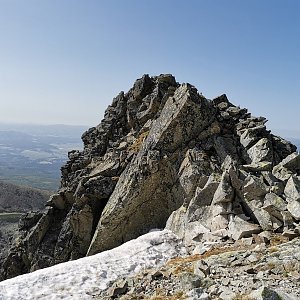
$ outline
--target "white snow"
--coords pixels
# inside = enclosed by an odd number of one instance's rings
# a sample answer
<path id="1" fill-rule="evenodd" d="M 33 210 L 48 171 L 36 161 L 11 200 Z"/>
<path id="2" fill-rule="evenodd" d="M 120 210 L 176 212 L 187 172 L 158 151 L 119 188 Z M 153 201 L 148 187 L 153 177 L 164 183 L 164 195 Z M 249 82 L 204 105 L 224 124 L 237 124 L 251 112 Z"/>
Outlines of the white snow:
<path id="1" fill-rule="evenodd" d="M 184 247 L 175 235 L 171 232 L 167 230 L 151 232 L 111 250 L 77 260 L 59 264 L 49 268 L 43 269 L 0 282 L 0 300 L 51 299 L 93 299 L 93 295 L 97 295 L 102 290 L 106 289 L 109 283 L 121 277 L 133 275 L 137 273 L 141 270 L 161 265 L 173 257 L 185 255 L 186 251 Z"/>

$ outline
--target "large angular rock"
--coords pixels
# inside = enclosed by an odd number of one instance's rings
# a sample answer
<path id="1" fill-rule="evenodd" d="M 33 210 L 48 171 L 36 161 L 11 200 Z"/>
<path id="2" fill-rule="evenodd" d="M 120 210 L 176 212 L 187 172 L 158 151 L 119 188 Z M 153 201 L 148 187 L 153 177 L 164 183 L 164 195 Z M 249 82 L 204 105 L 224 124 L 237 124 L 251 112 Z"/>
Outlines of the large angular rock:
<path id="1" fill-rule="evenodd" d="M 280 220 L 281 221 L 283 221 L 284 215 L 281 213 L 287 210 L 287 203 L 280 197 L 277 195 L 273 193 L 267 193 L 265 197 L 263 210 L 264 209 L 267 212 L 272 216 Z"/>
<path id="2" fill-rule="evenodd" d="M 263 125 L 258 126 L 253 128 L 248 128 L 244 130 L 240 137 L 240 141 L 243 146 L 243 147 L 248 148 L 254 145 L 254 143 L 258 141 L 260 137 L 259 137 L 264 131 L 265 133 L 266 127 Z"/>
<path id="3" fill-rule="evenodd" d="M 291 201 L 287 204 L 287 209 L 296 220 L 300 220 L 300 202 L 298 201 L 293 200 Z"/>
<path id="4" fill-rule="evenodd" d="M 164 227 L 170 214 L 182 204 L 183 191 L 175 187 L 176 179 L 176 170 L 172 162 L 172 157 L 176 157 L 177 152 L 186 142 L 195 137 L 206 127 L 211 123 L 214 111 L 210 103 L 200 96 L 191 85 L 182 85 L 175 91 L 174 96 L 168 99 L 159 117 L 156 121 L 136 158 L 122 174 L 113 193 L 104 209 L 88 252 L 89 255 L 115 247 L 125 241 L 129 240 L 149 231 L 151 228 Z M 149 152 L 157 149 L 161 153 L 156 163 L 158 167 L 155 172 L 151 172 L 151 167 L 147 161 Z"/>
<path id="5" fill-rule="evenodd" d="M 188 206 L 187 211 L 187 219 L 188 221 L 192 221 L 199 220 L 203 214 L 203 208 L 210 206 L 212 202 L 213 198 L 214 195 L 219 185 L 220 181 L 220 175 L 216 174 L 212 173 L 214 174 L 211 174 L 206 184 L 203 188 L 197 188 L 194 196 L 191 200 Z"/>
<path id="6" fill-rule="evenodd" d="M 176 234 L 180 239 L 183 239 L 185 235 L 186 229 L 187 220 L 186 215 L 187 208 L 183 205 L 178 209 L 177 210 L 172 212 L 166 223 L 165 229 L 169 230 Z"/>
<path id="7" fill-rule="evenodd" d="M 213 204 L 223 203 L 232 202 L 232 201 L 234 197 L 234 191 L 231 185 L 230 181 L 230 177 L 228 173 L 226 172 L 224 172 L 222 176 L 221 180 L 215 193 L 212 201 Z"/>
<path id="8" fill-rule="evenodd" d="M 299 153 L 295 152 L 286 157 L 286 158 L 282 160 L 281 165 L 285 168 L 286 168 L 294 173 L 298 173 L 300 170 L 300 157 Z"/>
<path id="9" fill-rule="evenodd" d="M 262 162 L 255 162 L 250 164 L 244 165 L 242 167 L 244 170 L 254 172 L 267 171 L 271 171 L 272 169 L 272 162 L 264 161 L 260 161 Z"/>
<path id="10" fill-rule="evenodd" d="M 300 201 L 300 178 L 296 176 L 291 176 L 287 182 L 287 183 L 284 190 L 285 195 L 287 199 L 287 201 Z"/>
<path id="11" fill-rule="evenodd" d="M 239 216 L 235 216 L 233 220 L 229 223 L 228 229 L 228 233 L 230 237 L 235 240 L 241 239 L 243 237 L 248 237 L 254 234 L 261 232 L 261 228 L 257 224 L 253 224 L 246 221 L 245 221 L 243 217 Z"/>
<path id="12" fill-rule="evenodd" d="M 54 253 L 54 258 L 56 263 L 64 262 L 69 258 L 76 259 L 81 257 L 85 255 L 88 249 L 90 243 L 93 224 L 94 219 L 93 216 L 92 209 L 89 205 L 85 205 L 82 209 L 78 210 L 73 207 L 70 211 L 67 218 L 62 226 L 62 229 L 59 234 Z"/>
<path id="13" fill-rule="evenodd" d="M 248 200 L 259 199 L 267 194 L 268 190 L 267 191 L 267 187 L 263 181 L 262 178 L 257 177 L 252 175 L 248 175 L 244 182 L 244 185 L 242 189 L 244 195 Z"/>
<path id="14" fill-rule="evenodd" d="M 202 188 L 206 183 L 212 171 L 211 162 L 207 157 L 204 152 L 197 151 L 196 149 L 189 149 L 186 153 L 178 173 L 180 183 L 189 199 L 194 195 L 196 188 Z"/>
<path id="15" fill-rule="evenodd" d="M 272 161 L 272 145 L 270 141 L 266 138 L 261 138 L 256 144 L 250 148 L 247 152 L 250 158 L 252 163 L 256 163 L 264 161 Z"/>
<path id="16" fill-rule="evenodd" d="M 272 170 L 272 174 L 278 179 L 285 182 L 293 175 L 293 172 L 286 167 L 280 162 L 280 163 L 274 166 Z M 288 159 L 287 163 L 289 161 Z M 288 163 L 287 165 L 289 165 Z"/>

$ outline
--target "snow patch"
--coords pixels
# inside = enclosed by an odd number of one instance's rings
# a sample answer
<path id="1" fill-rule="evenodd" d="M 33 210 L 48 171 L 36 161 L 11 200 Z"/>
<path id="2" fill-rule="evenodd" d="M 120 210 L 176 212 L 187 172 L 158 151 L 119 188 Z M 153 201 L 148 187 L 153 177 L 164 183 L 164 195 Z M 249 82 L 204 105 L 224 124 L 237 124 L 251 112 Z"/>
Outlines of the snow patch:
<path id="1" fill-rule="evenodd" d="M 0 299 L 4 300 L 46 299 L 44 300 L 71 299 L 91 299 L 101 291 L 106 289 L 110 282 L 114 281 L 118 278 L 126 276 L 131 276 L 144 269 L 160 266 L 173 257 L 186 255 L 186 249 L 180 241 L 171 231 L 164 230 L 151 232 L 111 250 L 77 260 L 59 264 L 49 268 L 43 269 L 0 282 Z"/>

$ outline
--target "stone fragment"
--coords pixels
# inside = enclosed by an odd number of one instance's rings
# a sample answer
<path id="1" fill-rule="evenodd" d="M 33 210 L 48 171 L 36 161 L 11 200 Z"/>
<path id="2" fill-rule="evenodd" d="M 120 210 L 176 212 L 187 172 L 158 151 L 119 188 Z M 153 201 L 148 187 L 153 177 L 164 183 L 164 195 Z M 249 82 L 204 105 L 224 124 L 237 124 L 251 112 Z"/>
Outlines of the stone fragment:
<path id="1" fill-rule="evenodd" d="M 277 164 L 291 154 L 297 150 L 297 147 L 286 140 L 278 136 L 271 135 L 272 141 L 273 139 L 272 143 L 276 154 L 274 157 L 274 159 L 276 163 Z"/>
<path id="2" fill-rule="evenodd" d="M 236 241 L 235 244 L 235 245 L 248 246 L 252 245 L 253 241 L 253 237 L 250 237 L 246 238 L 241 238 L 241 239 Z"/>
<path id="3" fill-rule="evenodd" d="M 218 215 L 212 218 L 212 219 L 209 225 L 208 226 L 209 228 L 212 232 L 220 230 L 225 229 L 228 227 L 229 219 L 227 215 L 225 214 L 223 215 Z"/>
<path id="4" fill-rule="evenodd" d="M 261 161 L 261 162 L 252 163 L 247 165 L 243 165 L 242 168 L 247 171 L 254 172 L 268 171 L 272 170 L 272 162 L 265 161 Z"/>
<path id="5" fill-rule="evenodd" d="M 197 187 L 203 188 L 207 181 L 209 176 L 212 171 L 210 167 L 210 161 L 206 158 L 205 160 L 203 157 L 204 153 L 199 152 L 194 149 L 189 149 L 186 153 L 178 173 L 180 183 L 186 193 L 187 197 L 191 198 L 194 194 Z"/>
<path id="6" fill-rule="evenodd" d="M 261 173 L 263 177 L 263 178 L 267 184 L 268 186 L 272 186 L 277 184 L 281 182 L 273 175 L 271 171 L 262 171 Z"/>
<path id="7" fill-rule="evenodd" d="M 232 185 L 232 187 L 236 190 L 240 190 L 242 188 L 244 177 L 242 173 L 238 170 L 235 168 L 231 166 L 228 170 L 229 175 L 230 177 L 230 181 Z"/>
<path id="8" fill-rule="evenodd" d="M 256 144 L 250 148 L 247 152 L 250 158 L 252 163 L 256 163 L 264 161 L 272 161 L 272 146 L 270 142 L 267 138 L 261 138 Z"/>
<path id="9" fill-rule="evenodd" d="M 285 182 L 293 175 L 292 171 L 291 171 L 284 167 L 280 164 L 273 166 L 272 174 L 277 178 L 277 179 Z"/>
<path id="10" fill-rule="evenodd" d="M 283 236 L 288 238 L 290 240 L 299 236 L 299 233 L 296 232 L 292 230 L 286 229 L 285 229 L 282 234 Z"/>
<path id="11" fill-rule="evenodd" d="M 262 232 L 257 235 L 266 240 L 268 244 L 269 240 L 270 241 L 272 236 L 270 231 L 264 231 Z"/>
<path id="12" fill-rule="evenodd" d="M 27 231 L 35 225 L 36 225 L 39 220 L 43 215 L 43 213 L 41 212 L 35 212 L 31 211 L 21 215 L 19 222 L 18 227 L 20 231 L 27 230 Z"/>
<path id="13" fill-rule="evenodd" d="M 278 208 L 273 205 L 267 205 L 262 208 L 269 214 L 274 217 L 282 221 L 283 219 L 281 212 Z"/>
<path id="14" fill-rule="evenodd" d="M 157 278 L 161 278 L 165 275 L 159 270 L 155 270 L 149 275 L 151 275 L 151 279 L 154 280 L 159 279 Z"/>
<path id="15" fill-rule="evenodd" d="M 113 298 L 115 298 L 122 295 L 126 293 L 128 289 L 128 284 L 126 280 L 121 280 L 120 282 L 116 282 L 110 289 L 109 287 L 108 295 Z"/>
<path id="16" fill-rule="evenodd" d="M 239 157 L 239 155 L 237 151 L 237 148 L 235 143 L 235 139 L 231 136 L 217 135 L 214 139 L 214 143 L 215 143 L 214 147 L 218 157 L 219 157 L 221 161 L 224 161 L 227 156 L 229 155 L 231 156 L 233 160 L 238 161 Z"/>
<path id="17" fill-rule="evenodd" d="M 273 229 L 272 224 L 272 216 L 265 210 L 261 207 L 260 208 L 261 202 L 259 201 L 251 200 L 253 201 L 247 201 L 248 204 L 251 210 L 251 211 L 250 215 L 253 220 L 257 221 L 263 230 L 271 230 Z M 257 203 L 258 201 L 259 205 Z"/>
<path id="18" fill-rule="evenodd" d="M 204 234 L 210 232 L 210 230 L 199 222 L 200 221 L 193 221 L 195 222 L 190 222 L 186 224 L 185 228 L 184 239 L 185 244 L 190 246 L 195 244 L 196 243 L 201 242 L 202 239 Z"/>
<path id="19" fill-rule="evenodd" d="M 210 266 L 203 260 L 198 260 L 194 265 L 194 273 L 197 275 L 201 276 L 201 274 L 204 274 L 204 277 L 209 275 L 210 273 Z"/>
<path id="20" fill-rule="evenodd" d="M 295 152 L 286 157 L 286 158 L 282 160 L 281 165 L 285 168 L 286 168 L 294 173 L 298 173 L 300 169 L 300 157 L 299 153 Z"/>
<path id="21" fill-rule="evenodd" d="M 287 209 L 296 220 L 300 220 L 300 202 L 298 201 L 292 200 L 294 201 L 290 201 L 287 205 Z"/>
<path id="22" fill-rule="evenodd" d="M 254 145 L 254 143 L 258 141 L 261 138 L 259 137 L 265 134 L 266 129 L 265 125 L 260 125 L 250 128 L 249 126 L 245 129 L 242 132 L 240 139 L 241 144 L 246 148 L 248 148 Z"/>
<path id="23" fill-rule="evenodd" d="M 252 234 L 259 233 L 261 230 L 260 226 L 256 224 L 253 224 L 243 220 L 240 216 L 235 216 L 233 220 L 229 222 L 229 226 L 228 232 L 229 236 L 233 238 L 235 240 L 241 239 L 243 237 L 250 237 Z"/>
<path id="24" fill-rule="evenodd" d="M 175 211 L 172 212 L 166 223 L 165 229 L 167 229 L 175 233 L 179 238 L 183 239 L 185 234 L 185 228 L 187 221 L 186 213 L 187 211 L 186 207 L 183 204 L 180 208 Z"/>
<path id="25" fill-rule="evenodd" d="M 279 219 L 282 220 L 285 228 L 288 228 L 293 227 L 294 220 L 292 214 L 288 211 L 281 211 L 281 213 L 280 211 L 282 218 Z"/>
<path id="26" fill-rule="evenodd" d="M 221 180 L 215 193 L 212 201 L 212 204 L 226 203 L 232 201 L 234 197 L 234 191 L 231 185 L 230 180 L 229 174 L 225 171 L 222 176 Z"/>
<path id="27" fill-rule="evenodd" d="M 195 288 L 186 293 L 186 295 L 185 299 L 188 300 L 211 300 L 211 297 L 201 288 Z"/>
<path id="28" fill-rule="evenodd" d="M 287 203 L 279 196 L 274 193 L 268 193 L 265 195 L 264 204 L 266 206 L 272 206 L 279 210 L 279 211 L 283 211 L 287 209 L 286 208 Z"/>
<path id="29" fill-rule="evenodd" d="M 217 106 L 221 106 L 219 107 L 221 110 L 226 108 L 229 107 L 230 103 L 226 95 L 227 94 L 223 94 L 219 96 L 214 98 L 212 101 L 213 104 Z"/>
<path id="30" fill-rule="evenodd" d="M 236 298 L 236 294 L 229 288 L 225 287 L 222 287 L 222 291 L 219 296 L 220 299 L 225 300 L 234 300 Z"/>
<path id="31" fill-rule="evenodd" d="M 192 253 L 193 255 L 198 254 L 202 255 L 203 254 L 208 251 L 212 248 L 212 244 L 208 243 L 210 242 L 204 242 L 206 243 L 196 245 L 196 247 L 194 249 Z M 300 229 L 299 227 L 299 231 L 300 233 Z"/>
<path id="32" fill-rule="evenodd" d="M 193 210 L 195 206 L 207 206 L 211 204 L 215 193 L 219 185 L 220 179 L 218 175 L 213 173 L 209 177 L 207 182 L 203 188 L 197 188 L 195 194 L 194 198 L 191 201 L 189 206 L 189 210 L 191 209 Z"/>
<path id="33" fill-rule="evenodd" d="M 195 288 L 199 288 L 201 285 L 201 281 L 202 277 L 197 275 L 193 273 L 188 272 L 184 272 L 184 273 L 179 274 L 179 279 L 181 287 L 183 291 L 189 291 Z"/>
<path id="34" fill-rule="evenodd" d="M 228 239 L 228 230 L 226 229 L 220 229 L 210 232 L 210 231 L 203 234 L 203 236 L 202 240 L 204 240 L 208 242 L 219 243 L 223 241 L 224 240 Z"/>
<path id="35" fill-rule="evenodd" d="M 65 208 L 66 202 L 63 196 L 64 195 L 58 194 L 53 194 L 49 199 L 47 202 L 47 205 L 55 207 L 62 210 L 63 209 Z"/>
<path id="36" fill-rule="evenodd" d="M 294 200 L 295 201 L 300 201 L 300 178 L 294 175 L 290 177 L 285 187 L 284 192 L 288 201 Z"/>
<path id="37" fill-rule="evenodd" d="M 249 261 L 251 263 L 257 262 L 259 259 L 257 255 L 253 254 L 252 254 L 247 257 L 247 261 Z"/>
<path id="38" fill-rule="evenodd" d="M 243 191 L 245 197 L 249 200 L 255 199 L 263 196 L 267 194 L 267 188 L 262 179 L 253 175 L 247 175 L 249 176 L 245 179 L 244 184 L 242 191 Z"/>
<path id="39" fill-rule="evenodd" d="M 53 255 L 56 263 L 64 262 L 69 258 L 76 259 L 81 257 L 87 252 L 91 238 L 93 225 L 93 214 L 91 206 L 86 205 L 80 209 L 73 207 L 69 212 L 67 217 L 63 223 L 62 227 L 57 239 Z"/>
<path id="40" fill-rule="evenodd" d="M 282 227 L 283 225 L 282 221 L 278 219 L 274 216 L 271 215 L 272 228 L 274 232 L 275 231 Z"/>
<path id="41" fill-rule="evenodd" d="M 44 214 L 38 219 L 38 221 L 33 228 L 29 231 L 28 235 L 24 239 L 29 251 L 33 253 L 34 253 L 40 244 L 44 237 L 51 224 L 51 222 L 53 218 L 53 208 L 48 208 Z"/>

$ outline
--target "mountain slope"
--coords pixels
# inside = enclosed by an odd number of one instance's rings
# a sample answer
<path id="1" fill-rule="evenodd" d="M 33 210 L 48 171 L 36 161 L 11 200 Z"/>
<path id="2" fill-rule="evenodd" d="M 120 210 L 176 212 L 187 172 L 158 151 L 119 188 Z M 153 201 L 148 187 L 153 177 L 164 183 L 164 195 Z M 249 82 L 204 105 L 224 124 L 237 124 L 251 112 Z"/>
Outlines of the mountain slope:
<path id="1" fill-rule="evenodd" d="M 107 109 L 101 123 L 83 134 L 84 151 L 70 151 L 69 160 L 62 168 L 61 188 L 50 199 L 44 212 L 23 221 L 30 225 L 21 227 L 22 238 L 11 250 L 1 269 L 3 279 L 114 248 L 155 228 L 168 228 L 180 237 L 190 252 L 207 242 L 219 244 L 233 243 L 249 237 L 256 244 L 259 234 L 266 236 L 275 232 L 291 239 L 299 235 L 300 157 L 294 145 L 266 130 L 266 118 L 253 116 L 246 109 L 234 106 L 224 94 L 212 100 L 207 99 L 190 84 L 179 84 L 171 74 L 152 77 L 145 75 L 136 81 L 127 93 L 121 92 Z"/>
<path id="2" fill-rule="evenodd" d="M 0 212 L 25 212 L 31 210 L 39 210 L 43 209 L 50 195 L 50 192 L 48 192 L 23 186 L 20 186 L 13 184 L 0 181 Z"/>

